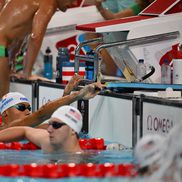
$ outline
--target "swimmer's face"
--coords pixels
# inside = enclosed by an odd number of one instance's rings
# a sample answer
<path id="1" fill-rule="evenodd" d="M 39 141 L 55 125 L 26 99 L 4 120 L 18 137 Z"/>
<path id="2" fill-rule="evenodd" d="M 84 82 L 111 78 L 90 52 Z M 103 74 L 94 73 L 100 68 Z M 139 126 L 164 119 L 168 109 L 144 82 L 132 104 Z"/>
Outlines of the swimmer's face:
<path id="1" fill-rule="evenodd" d="M 54 145 L 59 145 L 64 146 L 64 145 L 70 138 L 70 137 L 72 130 L 71 128 L 60 120 L 56 118 L 51 118 L 49 121 L 49 128 L 48 126 L 47 130 L 49 134 L 50 143 Z"/>
<path id="2" fill-rule="evenodd" d="M 58 8 L 60 10 L 64 12 L 77 0 L 57 0 Z"/>
<path id="3" fill-rule="evenodd" d="M 30 107 L 31 106 L 27 103 L 18 103 L 20 104 L 15 104 L 17 105 L 13 106 L 6 110 L 4 114 L 7 119 L 7 121 L 11 122 L 12 121 L 18 119 L 22 119 L 26 117 L 31 114 Z"/>

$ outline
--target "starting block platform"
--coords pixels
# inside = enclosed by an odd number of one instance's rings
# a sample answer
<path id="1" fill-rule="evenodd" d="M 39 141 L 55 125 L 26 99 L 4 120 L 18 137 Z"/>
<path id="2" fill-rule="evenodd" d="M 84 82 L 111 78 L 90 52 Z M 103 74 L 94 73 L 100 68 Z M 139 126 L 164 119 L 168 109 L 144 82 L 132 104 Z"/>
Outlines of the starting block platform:
<path id="1" fill-rule="evenodd" d="M 182 84 L 167 84 L 151 83 L 146 83 L 136 82 L 132 83 L 126 82 L 107 82 L 106 85 L 107 88 L 110 89 L 125 90 L 125 89 L 129 90 L 127 89 L 136 90 L 136 89 L 139 90 L 143 89 L 150 90 L 164 90 L 170 87 L 171 88 L 174 90 L 182 90 Z"/>

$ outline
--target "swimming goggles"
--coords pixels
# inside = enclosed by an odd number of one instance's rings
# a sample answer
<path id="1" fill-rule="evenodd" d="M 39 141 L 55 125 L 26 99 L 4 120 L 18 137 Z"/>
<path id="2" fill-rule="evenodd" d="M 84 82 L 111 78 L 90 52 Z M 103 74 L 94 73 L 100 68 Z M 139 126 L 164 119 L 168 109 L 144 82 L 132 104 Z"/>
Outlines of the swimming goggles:
<path id="1" fill-rule="evenodd" d="M 17 104 L 13 106 L 11 107 L 13 107 L 20 111 L 22 111 L 22 112 L 26 110 L 27 108 L 30 112 L 31 110 L 31 106 L 29 105 L 27 106 L 23 104 Z"/>
<path id="2" fill-rule="evenodd" d="M 54 129 L 58 129 L 67 124 L 63 123 L 62 123 L 55 121 L 51 121 L 48 123 L 50 127 L 50 124 Z"/>

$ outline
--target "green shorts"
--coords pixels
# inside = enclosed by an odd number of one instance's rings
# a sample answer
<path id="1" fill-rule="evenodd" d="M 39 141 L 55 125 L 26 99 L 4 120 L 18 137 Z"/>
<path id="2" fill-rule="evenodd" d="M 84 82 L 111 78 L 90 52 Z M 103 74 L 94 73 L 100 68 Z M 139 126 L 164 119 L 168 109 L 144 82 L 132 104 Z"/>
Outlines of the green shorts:
<path id="1" fill-rule="evenodd" d="M 1 45 L 0 46 L 0 57 L 8 57 L 8 49 L 5 47 Z"/>

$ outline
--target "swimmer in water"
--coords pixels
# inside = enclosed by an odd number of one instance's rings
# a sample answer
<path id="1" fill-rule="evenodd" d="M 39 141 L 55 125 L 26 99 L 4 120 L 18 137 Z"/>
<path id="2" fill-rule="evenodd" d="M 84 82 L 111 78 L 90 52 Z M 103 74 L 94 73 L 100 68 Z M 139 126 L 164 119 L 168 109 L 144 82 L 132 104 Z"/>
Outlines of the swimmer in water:
<path id="1" fill-rule="evenodd" d="M 159 163 L 162 158 L 163 155 L 165 150 L 164 144 L 165 144 L 165 138 L 157 134 L 150 134 L 143 136 L 137 143 L 134 152 L 134 157 L 139 175 L 146 176 L 150 176 L 159 169 L 161 164 Z"/>
<path id="2" fill-rule="evenodd" d="M 78 135 L 81 130 L 83 122 L 83 119 L 81 114 L 79 110 L 71 106 L 62 106 L 57 109 L 52 115 L 48 122 L 49 126 L 48 126 L 47 130 L 43 129 L 37 129 L 30 127 L 21 126 L 17 127 L 13 127 L 0 131 L 0 140 L 1 142 L 5 142 L 16 141 L 22 139 L 26 139 L 30 141 L 41 148 L 42 149 L 44 153 L 51 153 L 70 152 L 74 152 L 81 153 L 82 151 L 79 144 L 79 139 Z"/>

